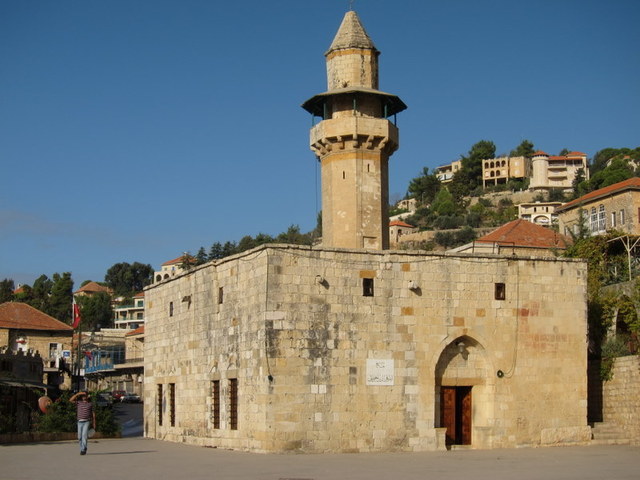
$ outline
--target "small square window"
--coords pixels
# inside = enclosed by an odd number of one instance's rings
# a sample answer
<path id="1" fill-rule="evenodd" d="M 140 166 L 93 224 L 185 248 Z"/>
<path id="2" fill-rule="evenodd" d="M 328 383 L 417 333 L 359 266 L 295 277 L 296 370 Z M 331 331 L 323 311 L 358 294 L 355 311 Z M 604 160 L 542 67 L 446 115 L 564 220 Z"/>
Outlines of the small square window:
<path id="1" fill-rule="evenodd" d="M 495 283 L 495 299 L 498 300 L 505 300 L 506 296 L 506 288 L 504 283 Z"/>
<path id="2" fill-rule="evenodd" d="M 374 296 L 374 279 L 372 278 L 363 278 L 363 296 Z"/>

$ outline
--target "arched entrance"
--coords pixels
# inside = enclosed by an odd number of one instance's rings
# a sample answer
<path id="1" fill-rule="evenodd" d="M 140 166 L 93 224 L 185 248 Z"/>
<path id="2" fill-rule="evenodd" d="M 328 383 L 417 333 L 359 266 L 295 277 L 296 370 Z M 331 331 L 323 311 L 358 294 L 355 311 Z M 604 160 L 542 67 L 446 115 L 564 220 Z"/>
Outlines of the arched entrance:
<path id="1" fill-rule="evenodd" d="M 479 441 L 474 438 L 476 433 L 486 429 L 487 421 L 493 407 L 492 394 L 492 385 L 488 385 L 489 371 L 484 349 L 481 344 L 471 337 L 466 335 L 457 338 L 446 346 L 439 357 L 435 371 L 436 400 L 435 421 L 436 426 L 446 429 L 446 444 L 448 448 L 454 445 L 480 445 L 485 443 L 486 437 Z"/>

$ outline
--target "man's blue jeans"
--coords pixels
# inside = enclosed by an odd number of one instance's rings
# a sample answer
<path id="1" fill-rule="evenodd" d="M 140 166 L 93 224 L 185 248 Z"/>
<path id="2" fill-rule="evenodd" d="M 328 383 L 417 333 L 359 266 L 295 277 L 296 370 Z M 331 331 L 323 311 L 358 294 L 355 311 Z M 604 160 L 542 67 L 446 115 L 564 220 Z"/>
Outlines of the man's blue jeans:
<path id="1" fill-rule="evenodd" d="M 80 450 L 85 453 L 87 449 L 88 438 L 88 434 L 91 422 L 88 420 L 84 421 L 78 421 L 77 424 L 78 434 L 78 438 L 80 446 Z"/>

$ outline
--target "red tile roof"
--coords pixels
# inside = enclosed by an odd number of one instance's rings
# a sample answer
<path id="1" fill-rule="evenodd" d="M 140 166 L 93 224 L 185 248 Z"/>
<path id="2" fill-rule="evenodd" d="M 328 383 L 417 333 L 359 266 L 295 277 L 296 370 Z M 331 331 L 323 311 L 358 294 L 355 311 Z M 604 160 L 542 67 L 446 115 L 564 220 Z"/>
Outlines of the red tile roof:
<path id="1" fill-rule="evenodd" d="M 550 229 L 522 219 L 518 219 L 504 225 L 477 240 L 478 243 L 496 243 L 501 245 L 522 247 L 539 248 L 566 248 L 569 243 L 568 238 Z"/>
<path id="2" fill-rule="evenodd" d="M 539 150 L 532 154 L 534 155 L 531 156 L 538 156 L 542 155 L 547 156 L 549 155 L 545 152 L 541 150 Z"/>
<path id="3" fill-rule="evenodd" d="M 127 333 L 126 336 L 131 336 L 135 335 L 144 334 L 144 325 L 143 325 L 132 331 Z"/>
<path id="4" fill-rule="evenodd" d="M 73 331 L 72 327 L 48 315 L 25 303 L 17 302 L 7 302 L 0 305 L 0 328 L 32 330 L 61 331 Z"/>
<path id="5" fill-rule="evenodd" d="M 417 228 L 407 223 L 397 220 L 396 221 L 390 222 L 389 226 L 399 226 L 409 228 Z"/>
<path id="6" fill-rule="evenodd" d="M 634 177 L 624 181 L 590 192 L 576 199 L 561 206 L 556 209 L 556 212 L 568 210 L 576 206 L 587 203 L 596 199 L 620 193 L 626 190 L 635 190 L 640 188 L 640 178 Z"/>
<path id="7" fill-rule="evenodd" d="M 104 292 L 110 294 L 112 293 L 111 289 L 105 286 L 101 285 L 93 281 L 91 281 L 79 288 L 75 293 L 79 293 L 83 292 L 88 293 L 95 293 Z"/>
<path id="8" fill-rule="evenodd" d="M 181 264 L 186 262 L 187 261 L 191 263 L 195 262 L 195 261 L 194 257 L 187 255 L 183 255 L 179 257 L 172 260 L 170 260 L 162 264 L 162 266 L 166 266 L 176 264 Z"/>

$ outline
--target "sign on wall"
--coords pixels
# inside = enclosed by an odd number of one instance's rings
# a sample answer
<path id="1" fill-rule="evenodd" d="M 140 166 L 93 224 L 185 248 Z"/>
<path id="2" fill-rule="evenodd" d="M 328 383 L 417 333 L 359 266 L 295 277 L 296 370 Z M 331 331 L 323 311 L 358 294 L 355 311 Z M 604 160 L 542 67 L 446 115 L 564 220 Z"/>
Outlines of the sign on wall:
<path id="1" fill-rule="evenodd" d="M 394 386 L 394 359 L 367 359 L 366 370 L 366 385 L 373 385 Z"/>

